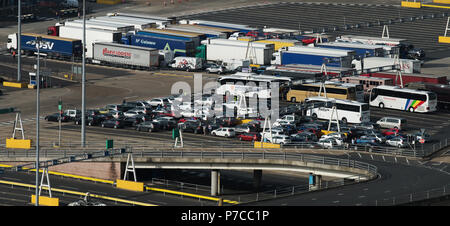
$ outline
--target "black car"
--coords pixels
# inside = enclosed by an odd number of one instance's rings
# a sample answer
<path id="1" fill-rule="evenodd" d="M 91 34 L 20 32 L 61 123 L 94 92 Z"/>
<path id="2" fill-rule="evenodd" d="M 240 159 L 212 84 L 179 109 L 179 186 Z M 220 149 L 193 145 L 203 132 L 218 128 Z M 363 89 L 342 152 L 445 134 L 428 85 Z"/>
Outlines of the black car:
<path id="1" fill-rule="evenodd" d="M 48 121 L 52 121 L 57 122 L 59 121 L 60 114 L 59 113 L 55 113 L 50 115 L 45 116 L 45 118 L 44 119 Z M 61 122 L 68 122 L 70 119 L 67 115 L 63 114 L 61 114 Z"/>
<path id="2" fill-rule="evenodd" d="M 152 122 L 155 122 L 160 124 L 161 129 L 168 130 L 170 130 L 177 127 L 177 123 L 176 120 L 170 117 L 157 117 L 153 119 Z"/>
<path id="3" fill-rule="evenodd" d="M 203 132 L 203 126 L 201 122 L 202 121 L 190 120 L 179 124 L 179 128 L 182 129 L 183 132 L 192 132 L 196 134 L 204 133 Z"/>
<path id="4" fill-rule="evenodd" d="M 101 123 L 102 128 L 103 127 L 114 128 L 123 128 L 125 127 L 125 123 L 124 121 L 120 119 L 112 118 L 113 119 L 106 120 Z"/>
<path id="5" fill-rule="evenodd" d="M 155 122 L 147 121 L 139 123 L 136 127 L 136 130 L 139 131 L 153 132 L 161 130 L 160 129 L 160 124 Z"/>

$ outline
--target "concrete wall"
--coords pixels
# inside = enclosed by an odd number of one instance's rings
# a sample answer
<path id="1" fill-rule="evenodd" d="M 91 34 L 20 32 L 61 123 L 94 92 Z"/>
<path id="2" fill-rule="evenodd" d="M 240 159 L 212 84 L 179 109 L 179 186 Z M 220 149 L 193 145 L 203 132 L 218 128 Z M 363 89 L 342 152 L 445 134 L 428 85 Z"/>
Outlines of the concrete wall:
<path id="1" fill-rule="evenodd" d="M 81 176 L 91 177 L 99 179 L 112 180 L 120 179 L 122 177 L 124 165 L 119 162 L 75 162 L 49 167 L 49 171 L 53 171 L 63 173 L 72 174 L 76 175 Z M 30 162 L 0 162 L 0 164 L 11 165 L 19 165 L 28 163 Z"/>

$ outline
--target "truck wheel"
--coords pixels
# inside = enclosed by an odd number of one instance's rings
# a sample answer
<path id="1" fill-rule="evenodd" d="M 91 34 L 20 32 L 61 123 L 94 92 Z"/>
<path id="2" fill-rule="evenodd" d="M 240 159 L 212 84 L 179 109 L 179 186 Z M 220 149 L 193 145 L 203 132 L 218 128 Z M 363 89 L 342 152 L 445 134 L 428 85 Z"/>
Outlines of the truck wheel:
<path id="1" fill-rule="evenodd" d="M 344 118 L 342 118 L 342 122 L 345 124 L 347 124 L 347 120 L 344 116 Z"/>
<path id="2" fill-rule="evenodd" d="M 296 102 L 296 98 L 294 97 L 292 97 L 291 100 L 291 102 Z"/>
<path id="3" fill-rule="evenodd" d="M 383 109 L 384 107 L 384 103 L 379 103 L 379 108 Z"/>
<path id="4" fill-rule="evenodd" d="M 313 113 L 312 115 L 313 119 L 317 119 L 317 117 L 318 117 L 316 113 Z"/>

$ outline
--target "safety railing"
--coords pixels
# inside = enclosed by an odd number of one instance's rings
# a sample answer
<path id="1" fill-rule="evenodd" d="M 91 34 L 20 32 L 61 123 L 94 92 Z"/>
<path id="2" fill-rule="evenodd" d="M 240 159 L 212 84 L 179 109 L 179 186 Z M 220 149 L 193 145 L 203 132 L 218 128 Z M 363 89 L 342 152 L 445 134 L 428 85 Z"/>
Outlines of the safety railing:
<path id="1" fill-rule="evenodd" d="M 407 194 L 395 196 L 377 200 L 376 199 L 374 203 L 367 203 L 367 205 L 383 206 L 402 205 L 409 205 L 413 203 L 423 202 L 427 202 L 424 200 L 428 200 L 446 196 L 450 195 L 450 184 L 448 184 L 441 187 L 427 190 L 425 191 Z"/>

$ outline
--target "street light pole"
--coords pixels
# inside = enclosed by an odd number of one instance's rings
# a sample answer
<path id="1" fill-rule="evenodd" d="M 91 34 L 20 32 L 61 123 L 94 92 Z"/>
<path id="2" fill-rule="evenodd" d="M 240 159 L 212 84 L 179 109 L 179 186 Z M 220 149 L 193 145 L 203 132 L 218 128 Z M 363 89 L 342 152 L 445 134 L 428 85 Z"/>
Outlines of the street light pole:
<path id="1" fill-rule="evenodd" d="M 36 198 L 36 206 L 39 206 L 39 124 L 40 118 L 39 120 L 40 106 L 40 61 L 40 45 L 42 38 L 42 37 L 38 36 L 40 37 L 36 37 L 37 57 L 37 63 L 36 82 L 37 86 L 36 99 L 36 164 L 36 194 L 35 192 Z"/>
<path id="2" fill-rule="evenodd" d="M 86 143 L 85 134 L 85 123 L 86 125 L 85 118 L 85 113 L 86 109 L 85 102 L 85 97 L 86 93 L 85 86 L 85 68 L 86 40 L 86 21 L 85 0 L 83 0 L 83 36 L 82 47 L 83 45 L 82 52 L 82 96 L 81 123 L 81 129 L 82 127 L 81 136 L 81 146 L 85 148 L 85 141 Z"/>
<path id="3" fill-rule="evenodd" d="M 18 0 L 18 28 L 17 39 L 18 63 L 17 78 L 17 82 L 20 82 L 21 80 L 21 0 Z"/>

